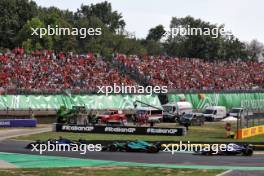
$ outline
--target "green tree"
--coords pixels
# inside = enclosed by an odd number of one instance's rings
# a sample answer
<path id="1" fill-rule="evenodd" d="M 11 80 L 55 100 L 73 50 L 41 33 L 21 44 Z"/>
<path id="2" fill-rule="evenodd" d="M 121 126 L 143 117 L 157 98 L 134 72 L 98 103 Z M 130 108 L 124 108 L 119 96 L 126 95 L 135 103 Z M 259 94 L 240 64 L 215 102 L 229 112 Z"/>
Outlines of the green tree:
<path id="1" fill-rule="evenodd" d="M 25 24 L 19 32 L 17 38 L 17 39 L 27 51 L 31 50 L 40 49 L 51 49 L 53 46 L 52 38 L 51 37 L 46 35 L 41 38 L 37 35 L 32 35 L 32 28 L 36 29 L 37 28 L 42 28 L 45 26 L 43 22 L 39 18 L 35 17 L 33 18 Z"/>
<path id="2" fill-rule="evenodd" d="M 88 18 L 92 16 L 94 16 L 100 19 L 110 30 L 114 32 L 115 30 L 124 28 L 125 24 L 125 22 L 122 18 L 122 14 L 112 10 L 112 8 L 111 3 L 110 3 L 106 1 L 104 2 L 95 4 L 87 5 L 83 5 L 82 4 L 81 9 L 78 9 L 77 16 L 84 16 Z"/>
<path id="3" fill-rule="evenodd" d="M 172 37 L 172 34 L 168 37 L 167 42 L 166 48 L 168 49 L 167 52 L 172 55 L 176 55 L 182 57 L 187 57 L 194 58 L 192 57 L 211 59 L 217 58 L 216 54 L 219 47 L 219 40 L 221 37 L 220 33 L 217 33 L 218 37 L 217 37 L 210 35 L 181 35 L 179 34 L 175 36 L 174 34 Z M 170 28 L 173 29 L 178 29 L 182 28 L 189 29 L 191 28 L 210 29 L 210 31 L 217 28 L 219 32 L 221 29 L 225 27 L 222 25 L 219 26 L 205 22 L 200 19 L 195 19 L 190 16 L 188 16 L 184 18 L 179 18 L 173 17 L 171 21 Z"/>
<path id="4" fill-rule="evenodd" d="M 148 34 L 146 38 L 146 40 L 150 40 L 159 41 L 162 37 L 166 31 L 165 30 L 163 26 L 161 25 L 159 25 L 155 27 L 150 29 Z"/>
<path id="5" fill-rule="evenodd" d="M 226 36 L 221 39 L 220 43 L 220 47 L 218 51 L 218 58 L 226 60 L 234 59 L 232 60 L 242 59 L 244 60 L 248 58 L 248 55 L 246 49 L 246 45 L 233 35 L 229 35 L 231 36 Z"/>
<path id="6" fill-rule="evenodd" d="M 201 35 L 197 32 L 200 35 L 193 35 L 195 34 L 187 35 L 181 35 L 178 33 L 177 35 L 173 35 L 173 32 L 169 35 L 165 44 L 164 43 L 164 47 L 169 55 L 179 56 L 180 57 L 201 58 L 210 59 L 210 60 L 231 58 L 236 59 L 241 58 L 239 59 L 244 59 L 247 57 L 245 51 L 245 44 L 238 39 L 232 35 L 228 35 L 227 33 L 220 33 L 220 31 L 224 31 L 224 25 L 219 25 L 211 24 L 200 19 L 194 19 L 191 15 L 183 18 L 179 18 L 173 17 L 170 25 L 171 29 L 185 29 L 189 30 L 196 29 L 202 29 Z M 209 31 L 210 33 L 207 32 L 205 36 L 204 31 Z"/>
<path id="7" fill-rule="evenodd" d="M 58 27 L 59 28 L 68 28 L 70 29 L 74 27 L 73 24 L 69 23 L 72 21 L 70 19 L 72 18 L 71 14 L 67 17 L 64 15 L 68 13 L 68 11 L 62 11 L 56 8 L 52 7 L 51 8 L 42 10 L 42 15 L 38 18 L 41 18 L 44 22 L 45 26 L 47 27 L 48 25 L 54 28 Z M 78 44 L 77 41 L 76 36 L 70 35 L 53 35 L 49 37 L 51 37 L 53 45 L 52 48 L 53 50 L 69 52 L 70 51 L 76 51 L 78 47 L 77 48 Z"/>
<path id="8" fill-rule="evenodd" d="M 264 47 L 264 45 L 260 42 L 255 39 L 250 42 L 251 43 L 246 44 L 247 54 L 248 52 L 249 58 L 249 59 L 253 60 L 257 60 L 262 57 L 263 57 Z"/>
<path id="9" fill-rule="evenodd" d="M 27 21 L 31 19 L 33 17 L 37 15 L 37 9 L 38 9 L 36 4 L 34 1 L 24 0 L 1 0 L 0 3 L 0 46 L 6 48 L 13 48 L 22 44 L 17 42 L 17 34 Z"/>
<path id="10" fill-rule="evenodd" d="M 152 55 L 159 55 L 164 53 L 164 51 L 163 44 L 157 41 L 151 40 L 142 40 L 141 42 L 144 47 L 145 47 L 147 54 Z"/>

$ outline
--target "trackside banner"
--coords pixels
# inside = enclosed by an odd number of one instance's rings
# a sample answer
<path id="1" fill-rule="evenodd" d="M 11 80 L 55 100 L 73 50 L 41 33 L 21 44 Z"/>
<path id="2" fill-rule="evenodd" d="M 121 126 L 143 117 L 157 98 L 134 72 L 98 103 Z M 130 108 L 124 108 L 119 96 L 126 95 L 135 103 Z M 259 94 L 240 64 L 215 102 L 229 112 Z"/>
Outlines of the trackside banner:
<path id="1" fill-rule="evenodd" d="M 107 96 L 103 95 L 73 95 L 69 96 L 63 95 L 45 95 L 47 96 L 41 95 L 0 95 L 0 109 L 7 109 L 5 108 L 14 109 L 59 109 L 61 105 L 69 108 L 73 106 L 85 106 L 89 109 L 133 109 L 134 105 L 133 103 L 137 100 L 141 101 L 154 106 L 161 108 L 161 104 L 157 95 L 111 95 Z M 139 103 L 138 106 L 142 106 Z"/>
<path id="2" fill-rule="evenodd" d="M 4 109 L 8 108 L 13 109 L 58 109 L 62 106 L 66 106 L 67 108 L 71 108 L 73 106 L 85 106 L 89 109 L 134 109 L 133 101 L 138 100 L 157 107 L 161 107 L 160 101 L 157 95 L 111 95 L 107 96 L 103 95 L 70 95 L 72 96 L 61 95 L 0 95 L 0 109 Z M 191 94 L 168 94 L 168 98 L 169 102 L 175 102 L 183 100 L 186 100 L 192 103 L 195 109 L 203 109 L 209 106 L 225 106 L 229 109 L 233 107 L 243 107 L 254 110 L 259 110 L 264 109 L 264 93 L 198 93 Z"/>
<path id="3" fill-rule="evenodd" d="M 258 135 L 260 135 L 264 134 L 264 125 L 259 125 L 261 126 L 256 126 L 248 128 L 243 128 L 238 130 L 237 135 L 237 139 L 242 139 Z"/>
<path id="4" fill-rule="evenodd" d="M 169 94 L 168 96 L 169 102 L 175 102 L 183 100 L 186 100 L 192 103 L 194 108 L 197 109 L 203 109 L 209 106 L 224 106 L 229 109 L 233 107 L 243 107 L 249 109 L 255 110 L 259 110 L 264 109 L 264 93 L 199 93 L 193 93 L 189 94 Z"/>
<path id="5" fill-rule="evenodd" d="M 88 133 L 103 133 L 108 134 L 106 133 L 115 134 L 129 134 L 148 135 L 167 135 L 178 136 L 182 136 L 186 135 L 186 129 L 185 127 L 173 128 L 168 128 L 148 127 L 144 127 L 124 126 L 86 126 L 68 125 L 60 124 L 56 123 L 58 124 L 54 124 L 57 132 L 69 132 Z"/>
<path id="6" fill-rule="evenodd" d="M 37 120 L 35 119 L 0 119 L 0 127 L 36 127 L 37 123 Z"/>

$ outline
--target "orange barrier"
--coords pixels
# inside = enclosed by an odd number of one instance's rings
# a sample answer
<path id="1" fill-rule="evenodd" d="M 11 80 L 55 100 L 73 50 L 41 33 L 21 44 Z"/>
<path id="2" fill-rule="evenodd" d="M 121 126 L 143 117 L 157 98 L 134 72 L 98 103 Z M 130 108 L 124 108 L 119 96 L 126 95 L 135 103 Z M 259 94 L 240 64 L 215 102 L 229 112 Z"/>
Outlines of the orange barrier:
<path id="1" fill-rule="evenodd" d="M 264 125 L 260 125 L 262 126 L 256 126 L 248 128 L 246 128 L 238 129 L 236 137 L 238 139 L 242 139 L 258 135 L 264 134 Z"/>

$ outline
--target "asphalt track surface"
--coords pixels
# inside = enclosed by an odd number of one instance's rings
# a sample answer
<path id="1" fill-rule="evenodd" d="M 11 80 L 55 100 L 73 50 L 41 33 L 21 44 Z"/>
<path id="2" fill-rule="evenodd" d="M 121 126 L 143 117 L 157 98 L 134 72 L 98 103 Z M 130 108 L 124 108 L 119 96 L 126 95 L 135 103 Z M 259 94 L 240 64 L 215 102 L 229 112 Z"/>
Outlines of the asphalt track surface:
<path id="1" fill-rule="evenodd" d="M 50 125 L 43 125 L 43 127 L 33 128 L 13 128 L 12 130 L 12 128 L 4 130 L 3 129 L 0 133 L 0 141 L 3 140 L 10 138 L 21 136 L 35 134 L 40 133 L 47 132 L 52 130 L 52 126 Z"/>
<path id="2" fill-rule="evenodd" d="M 167 164 L 190 165 L 195 165 L 218 166 L 226 166 L 249 167 L 263 167 L 264 172 L 264 154 L 255 154 L 251 157 L 241 156 L 206 156 L 194 155 L 190 153 L 176 153 L 173 155 L 167 152 L 161 152 L 154 154 L 147 153 L 115 152 L 88 152 L 85 154 L 80 154 L 80 152 L 71 152 L 65 151 L 67 152 L 45 152 L 41 155 L 60 156 L 76 158 L 88 159 L 103 160 L 107 160 L 123 162 L 135 162 L 139 163 L 162 164 Z M 0 142 L 0 152 L 15 153 L 28 154 L 39 155 L 39 152 L 33 152 L 29 149 L 25 149 L 25 147 L 29 142 L 25 141 L 5 140 Z"/>

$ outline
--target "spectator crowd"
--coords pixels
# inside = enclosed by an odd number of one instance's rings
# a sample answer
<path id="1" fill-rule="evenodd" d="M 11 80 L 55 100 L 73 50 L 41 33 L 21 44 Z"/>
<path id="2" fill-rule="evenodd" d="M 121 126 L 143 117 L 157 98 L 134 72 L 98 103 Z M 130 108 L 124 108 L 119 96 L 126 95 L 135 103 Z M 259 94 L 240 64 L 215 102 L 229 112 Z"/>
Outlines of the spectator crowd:
<path id="1" fill-rule="evenodd" d="M 160 56 L 156 57 L 148 56 L 131 56 L 119 55 L 114 59 L 125 66 L 128 69 L 135 69 L 143 78 L 144 76 L 150 85 L 167 85 L 169 89 L 182 90 L 249 90 L 264 89 L 264 63 L 260 63 L 256 61 L 219 61 L 219 60 L 212 62 L 207 60 L 192 58 L 175 58 Z"/>
<path id="2" fill-rule="evenodd" d="M 40 51 L 36 51 L 26 55 L 22 49 L 16 49 L 11 52 L 0 53 L 0 91 L 12 89 L 16 90 L 35 91 L 39 92 L 43 91 L 58 92 L 66 90 L 93 92 L 98 90 L 97 86 L 109 86 L 115 84 L 136 85 L 139 81 L 135 79 L 131 79 L 131 75 L 126 74 L 118 69 L 120 67 L 114 67 L 110 61 L 106 63 L 105 59 L 99 56 L 94 56 L 91 52 L 86 55 L 81 55 L 70 53 L 56 53 L 48 50 Z M 149 56 L 128 56 L 119 54 L 114 57 L 114 62 L 122 65 L 128 70 L 136 70 L 138 78 L 143 77 L 150 85 L 157 86 L 168 86 L 168 89 L 179 90 L 247 90 L 264 89 L 264 63 L 260 63 L 255 61 L 216 61 L 212 62 L 207 60 L 192 58 L 176 58 L 160 56 L 155 57 Z"/>
<path id="3" fill-rule="evenodd" d="M 98 90 L 97 86 L 110 85 L 114 83 L 119 84 L 123 83 L 128 85 L 137 83 L 126 76 L 121 76 L 116 68 L 110 67 L 109 63 L 106 62 L 100 57 L 95 58 L 92 54 L 80 55 L 68 53 L 69 54 L 60 53 L 56 54 L 51 51 L 39 51 L 29 54 L 15 52 L 7 53 L 0 55 L 0 88 L 5 89 L 15 89 L 36 92 L 58 92 L 66 90 L 81 91 L 91 92 Z"/>

